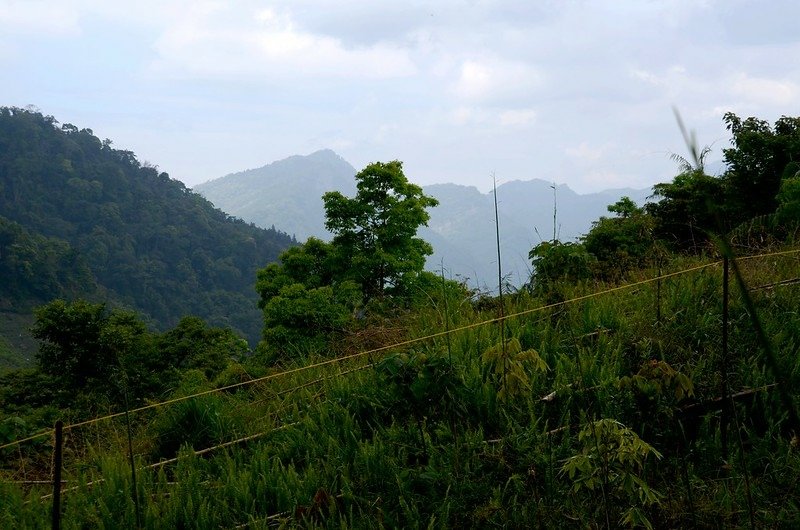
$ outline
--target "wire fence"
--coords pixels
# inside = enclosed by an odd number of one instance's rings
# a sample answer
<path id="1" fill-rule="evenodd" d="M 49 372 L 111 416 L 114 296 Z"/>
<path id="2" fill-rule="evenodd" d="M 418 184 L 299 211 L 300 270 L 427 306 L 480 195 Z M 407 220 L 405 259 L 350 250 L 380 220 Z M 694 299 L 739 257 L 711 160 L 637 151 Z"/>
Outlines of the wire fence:
<path id="1" fill-rule="evenodd" d="M 634 290 L 643 286 L 664 282 L 672 278 L 720 266 L 722 261 L 718 260 L 605 289 L 568 299 L 476 322 L 350 354 L 317 362 L 220 387 L 173 398 L 131 409 L 127 413 L 136 415 L 211 395 L 227 395 L 230 391 L 250 387 L 263 386 L 251 401 L 230 400 L 230 405 L 242 408 L 256 409 L 262 405 L 273 405 L 267 410 L 271 413 L 260 421 L 249 425 L 249 432 L 233 439 L 193 451 L 198 456 L 265 438 L 271 434 L 300 424 L 297 409 L 289 416 L 290 421 L 281 421 L 289 408 L 298 407 L 291 399 L 285 407 L 275 406 L 275 402 L 301 391 L 372 368 L 385 353 L 486 326 L 564 307 L 595 298 Z M 93 434 L 87 433 L 79 439 L 74 432 L 81 428 L 97 427 L 102 423 L 121 418 L 126 415 L 125 410 L 62 426 L 63 432 L 73 434 L 65 438 L 65 459 L 75 462 L 84 460 L 100 447 L 124 447 L 124 436 L 119 427 L 112 427 L 111 433 L 96 429 L 94 443 L 89 440 Z M 22 469 L 17 474 L 25 479 L 5 481 L 17 484 L 26 484 L 34 487 L 52 483 L 31 469 L 26 469 L 26 464 L 34 468 L 49 460 L 50 447 L 44 447 L 38 462 L 28 460 L 18 451 Z M 25 443 L 55 435 L 55 429 L 48 429 L 0 446 L 0 451 L 19 447 Z M 76 480 L 79 473 L 73 473 L 66 480 L 60 480 L 59 491 L 66 493 L 102 482 L 102 478 L 67 488 L 63 487 Z M 800 249 L 738 258 L 745 263 L 758 259 L 775 258 L 800 254 Z M 292 376 L 309 376 L 309 379 L 296 381 L 292 386 L 276 390 L 262 385 L 271 381 L 287 381 Z M 797 277 L 773 281 L 758 288 L 768 289 L 797 284 Z M 153 463 L 137 465 L 141 469 L 155 469 L 176 463 L 179 456 Z M 41 501 L 50 499 L 53 494 L 40 496 Z M 361 364 L 346 365 L 357 361 Z M 333 373 L 326 371 L 334 367 Z"/>
<path id="2" fill-rule="evenodd" d="M 428 341 L 437 338 L 536 313 L 625 290 L 720 265 L 722 261 L 715 261 L 682 270 L 588 294 L 570 299 L 509 314 L 407 340 L 356 353 L 334 358 L 253 379 L 166 400 L 131 409 L 128 413 L 134 414 L 212 394 L 221 393 L 247 386 L 256 384 L 325 366 L 336 364 L 353 359 L 363 357 Z M 126 412 L 122 411 L 66 425 L 62 428 L 66 431 L 125 416 Z M 47 429 L 33 435 L 1 445 L 1 450 L 39 438 L 54 435 L 54 429 Z M 789 253 L 788 252 L 763 255 L 770 256 Z"/>

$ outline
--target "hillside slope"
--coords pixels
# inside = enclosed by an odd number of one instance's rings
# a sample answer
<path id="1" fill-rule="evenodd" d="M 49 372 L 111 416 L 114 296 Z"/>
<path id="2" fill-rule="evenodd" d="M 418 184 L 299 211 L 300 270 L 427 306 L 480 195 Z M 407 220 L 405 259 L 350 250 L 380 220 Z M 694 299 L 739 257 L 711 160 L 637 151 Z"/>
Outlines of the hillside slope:
<path id="1" fill-rule="evenodd" d="M 156 330 L 173 326 L 186 314 L 195 314 L 214 324 L 232 326 L 253 342 L 260 336 L 261 320 L 253 287 L 257 269 L 272 261 L 293 242 L 291 237 L 273 229 L 265 230 L 230 217 L 165 173 L 139 163 L 134 153 L 113 148 L 110 140 L 101 141 L 89 130 L 66 124 L 60 127 L 53 117 L 14 108 L 0 108 L 0 214 L 4 219 L 5 246 L 0 240 L 0 256 L 7 281 L 0 294 L 2 308 L 28 314 L 32 306 L 56 297 L 85 296 L 138 310 Z M 8 248 L 18 248 L 23 240 L 32 250 L 15 258 Z M 36 263 L 40 270 L 30 268 Z"/>
<path id="2" fill-rule="evenodd" d="M 321 198 L 324 192 L 336 190 L 349 195 L 355 192 L 354 176 L 357 170 L 331 150 L 321 150 L 306 156 L 294 156 L 257 168 L 235 173 L 195 186 L 194 190 L 208 199 L 222 210 L 262 227 L 277 226 L 302 241 L 311 236 L 327 239 L 331 236 L 324 228 L 324 210 Z"/>

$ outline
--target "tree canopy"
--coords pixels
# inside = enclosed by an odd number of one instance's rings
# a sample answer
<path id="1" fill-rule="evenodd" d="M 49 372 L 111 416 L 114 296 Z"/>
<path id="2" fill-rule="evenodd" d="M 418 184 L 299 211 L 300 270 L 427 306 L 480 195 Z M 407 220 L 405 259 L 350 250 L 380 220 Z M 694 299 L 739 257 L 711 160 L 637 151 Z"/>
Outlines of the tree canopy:
<path id="1" fill-rule="evenodd" d="M 387 292 L 402 292 L 410 281 L 423 270 L 426 256 L 432 254 L 432 246 L 416 236 L 418 228 L 427 224 L 429 217 L 427 208 L 438 205 L 436 199 L 424 195 L 420 187 L 409 182 L 403 172 L 400 160 L 386 163 L 377 162 L 369 165 L 356 175 L 357 191 L 355 198 L 348 198 L 337 192 L 328 192 L 323 197 L 326 215 L 326 228 L 334 234 L 333 243 L 338 268 L 345 272 L 346 276 L 359 284 L 367 298 L 382 296 Z"/>
<path id="2" fill-rule="evenodd" d="M 437 204 L 436 200 L 424 195 L 420 187 L 408 182 L 399 161 L 372 163 L 356 175 L 357 193 L 353 199 L 331 191 L 323 196 L 326 214 L 326 227 L 335 235 L 329 244 L 312 237 L 305 244 L 288 249 L 280 256 L 279 261 L 260 270 L 256 286 L 264 316 L 263 340 L 258 351 L 272 359 L 301 355 L 325 347 L 352 325 L 357 312 L 372 299 L 391 296 L 395 302 L 411 295 L 411 284 L 430 281 L 422 275 L 426 256 L 432 253 L 431 245 L 416 236 L 417 229 L 428 222 L 429 215 L 426 209 Z"/>
<path id="3" fill-rule="evenodd" d="M 746 221 L 754 217 L 774 212 L 778 205 L 776 197 L 781 187 L 782 181 L 795 175 L 800 167 L 800 117 L 781 116 L 772 127 L 767 121 L 751 117 L 743 120 L 731 112 L 725 114 L 724 119 L 727 128 L 732 134 L 732 147 L 724 150 L 724 159 L 728 168 L 723 176 L 728 190 L 728 199 L 732 207 L 734 221 L 739 222 Z"/>

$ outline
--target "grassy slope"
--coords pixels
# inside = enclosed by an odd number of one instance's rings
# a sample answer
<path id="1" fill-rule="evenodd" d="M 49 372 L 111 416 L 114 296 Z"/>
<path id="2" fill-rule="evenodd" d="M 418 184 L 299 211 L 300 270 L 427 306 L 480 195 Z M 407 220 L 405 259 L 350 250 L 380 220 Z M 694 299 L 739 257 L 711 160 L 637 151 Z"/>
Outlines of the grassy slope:
<path id="1" fill-rule="evenodd" d="M 265 431 L 265 437 L 198 457 L 183 449 L 179 463 L 138 471 L 139 494 L 146 526 L 217 528 L 249 523 L 249 528 L 267 528 L 282 522 L 327 527 L 560 527 L 617 526 L 626 514 L 643 514 L 657 527 L 748 526 L 745 477 L 749 479 L 757 524 L 790 527 L 798 518 L 800 459 L 784 433 L 785 415 L 774 392 L 760 392 L 752 403 L 738 405 L 744 454 L 731 428 L 726 462 L 716 413 L 698 421 L 676 422 L 678 408 L 719 395 L 721 269 L 717 266 L 661 281 L 659 300 L 655 283 L 531 313 L 508 321 L 506 331 L 525 348 L 534 348 L 549 369 L 539 372 L 531 362 L 519 362 L 527 381 L 503 403 L 497 394 L 519 359 L 512 356 L 502 369 L 488 364 L 482 354 L 500 341 L 498 325 L 479 326 L 391 351 L 380 366 L 337 375 L 366 365 L 373 355 L 281 376 L 231 392 L 199 398 L 136 414 L 135 448 L 141 466 L 175 454 L 182 436 L 197 449 Z M 133 526 L 134 518 L 122 423 L 105 423 L 73 432 L 65 478 L 83 481 L 103 477 L 105 482 L 67 494 L 63 525 Z M 651 455 L 641 469 L 629 463 L 614 467 L 615 450 L 594 461 L 611 466 L 609 473 L 597 472 L 592 489 L 577 484 L 562 468 L 571 456 L 596 453 L 604 445 L 577 434 L 598 418 L 612 418 L 629 427 L 664 456 L 658 460 Z M 754 291 L 758 309 L 796 393 L 800 364 L 794 352 L 800 342 L 799 285 L 787 285 Z M 763 365 L 748 317 L 734 291 L 731 308 L 731 389 L 757 388 L 774 381 Z M 48 501 L 23 504 L 45 492 L 36 488 L 25 494 L 16 486 L 0 485 L 0 520 L 4 525 L 30 527 L 48 524 Z M 687 401 L 676 398 L 676 386 L 663 378 L 661 391 L 637 392 L 620 381 L 661 360 L 692 379 L 695 396 Z M 798 254 L 743 262 L 749 285 L 762 286 L 799 275 Z M 428 311 L 406 316 L 401 326 L 411 338 L 443 330 L 444 303 L 430 292 L 434 304 Z M 496 315 L 451 297 L 450 329 L 473 324 Z M 521 294 L 507 299 L 509 313 L 541 307 L 543 302 Z M 26 473 L 32 475 L 37 458 L 45 467 L 50 455 L 46 444 L 26 447 L 31 457 Z M 549 301 L 573 299 L 603 286 L 566 288 Z M 186 381 L 178 395 L 208 388 L 201 378 Z M 6 451 L 5 467 L 18 479 L 23 474 Z M 650 506 L 641 500 L 650 487 L 661 494 Z M 642 481 L 639 485 L 618 480 L 625 469 Z M 241 380 L 233 371 L 216 384 Z M 676 271 L 694 263 L 674 263 Z M 658 303 L 662 318 L 656 321 Z"/>

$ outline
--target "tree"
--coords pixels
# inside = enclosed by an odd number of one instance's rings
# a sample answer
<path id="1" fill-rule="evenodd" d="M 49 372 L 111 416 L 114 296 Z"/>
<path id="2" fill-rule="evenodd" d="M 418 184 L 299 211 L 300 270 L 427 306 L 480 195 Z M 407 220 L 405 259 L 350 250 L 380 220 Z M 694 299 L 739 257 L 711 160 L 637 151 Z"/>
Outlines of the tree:
<path id="1" fill-rule="evenodd" d="M 432 246 L 416 236 L 418 228 L 423 225 L 427 226 L 429 215 L 426 209 L 437 205 L 439 201 L 423 194 L 420 187 L 409 182 L 403 172 L 400 160 L 386 163 L 372 163 L 356 175 L 357 193 L 354 198 L 348 198 L 337 192 L 329 192 L 323 195 L 326 217 L 326 228 L 334 234 L 332 243 L 335 248 L 337 268 L 345 277 L 359 283 L 366 298 L 381 297 L 387 293 L 402 293 L 413 279 L 423 270 L 426 256 L 432 254 Z"/>
<path id="2" fill-rule="evenodd" d="M 800 222 L 800 169 L 793 177 L 784 179 L 777 197 L 778 203 L 778 207 L 776 211 L 776 219 L 779 225 L 786 228 L 796 228 Z"/>
<path id="3" fill-rule="evenodd" d="M 333 261 L 334 246 L 311 236 L 304 244 L 289 248 L 279 256 L 279 263 L 273 263 L 258 271 L 257 276 L 256 290 L 260 296 L 259 306 L 263 309 L 270 299 L 278 294 L 283 287 L 298 283 L 310 288 L 322 287 L 334 283 L 335 269 Z"/>
<path id="4" fill-rule="evenodd" d="M 733 147 L 724 150 L 724 159 L 729 167 L 724 176 L 730 202 L 735 212 L 734 221 L 743 222 L 758 216 L 773 213 L 778 205 L 776 196 L 780 189 L 783 178 L 793 176 L 787 167 L 800 161 L 800 117 L 780 117 L 772 127 L 767 121 L 750 117 L 744 120 L 732 113 L 726 113 L 724 118 L 727 128 L 733 135 L 732 141 Z"/>
<path id="5" fill-rule="evenodd" d="M 725 185 L 722 179 L 707 175 L 701 170 L 689 170 L 681 173 L 670 183 L 661 183 L 654 186 L 654 197 L 659 198 L 658 202 L 647 204 L 647 212 L 654 217 L 655 225 L 654 230 L 656 237 L 681 250 L 685 250 L 700 247 L 707 241 L 710 233 L 718 232 L 721 222 L 724 230 L 727 208 L 725 201 Z"/>
<path id="6" fill-rule="evenodd" d="M 594 223 L 590 231 L 582 238 L 585 249 L 596 258 L 597 262 L 594 266 L 596 275 L 606 279 L 619 279 L 629 268 L 644 266 L 654 246 L 653 231 L 654 219 L 627 197 L 623 197 L 616 203 L 608 206 L 608 211 L 617 215 L 613 217 L 602 217 Z"/>
<path id="7" fill-rule="evenodd" d="M 258 272 L 256 288 L 260 296 L 259 305 L 264 315 L 263 341 L 259 345 L 259 352 L 267 354 L 270 360 L 323 349 L 329 344 L 329 339 L 346 329 L 362 296 L 357 284 L 353 281 L 339 279 L 347 273 L 335 268 L 335 246 L 312 237 L 305 244 L 290 248 L 279 256 L 279 263 L 270 264 Z"/>
<path id="8" fill-rule="evenodd" d="M 271 358 L 294 357 L 320 351 L 331 345 L 333 337 L 339 337 L 353 320 L 353 310 L 360 300 L 360 291 L 354 282 L 347 281 L 334 285 L 309 288 L 299 282 L 282 287 L 276 296 L 271 297 L 263 307 L 265 323 L 263 343 L 259 344 L 259 349 L 266 352 Z"/>
<path id="9" fill-rule="evenodd" d="M 107 322 L 108 316 L 104 304 L 94 304 L 81 300 L 69 304 L 63 300 L 56 300 L 35 310 L 36 321 L 32 329 L 33 336 L 41 342 L 37 359 L 39 369 L 44 373 L 55 377 L 76 390 L 84 387 L 88 382 L 107 380 L 118 363 L 111 350 L 101 346 L 101 333 Z"/>
<path id="10" fill-rule="evenodd" d="M 559 281 L 576 282 L 590 278 L 591 272 L 591 264 L 596 260 L 581 243 L 563 242 L 557 241 L 543 241 L 529 252 L 529 257 L 532 261 L 534 271 L 530 282 L 535 292 L 542 292 L 546 291 Z"/>
<path id="11" fill-rule="evenodd" d="M 190 370 L 202 370 L 208 379 L 212 379 L 225 369 L 232 361 L 241 361 L 248 355 L 249 349 L 246 341 L 235 334 L 230 328 L 212 327 L 200 318 L 195 316 L 185 316 L 176 327 L 160 335 L 157 340 L 157 344 L 160 361 L 165 365 L 173 369 L 181 371 Z"/>

